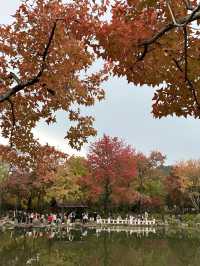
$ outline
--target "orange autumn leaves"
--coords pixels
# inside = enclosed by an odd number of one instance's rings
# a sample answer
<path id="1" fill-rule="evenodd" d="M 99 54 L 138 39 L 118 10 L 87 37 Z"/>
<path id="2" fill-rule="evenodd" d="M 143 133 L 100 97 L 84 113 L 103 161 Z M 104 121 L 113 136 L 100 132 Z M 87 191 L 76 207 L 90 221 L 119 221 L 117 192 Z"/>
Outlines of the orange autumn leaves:
<path id="1" fill-rule="evenodd" d="M 174 165 L 171 175 L 166 178 L 166 187 L 169 194 L 169 196 L 173 203 L 177 205 L 183 205 L 187 206 L 191 204 L 196 210 L 199 210 L 200 206 L 200 161 L 198 160 L 190 160 L 186 161 L 181 161 Z"/>
<path id="2" fill-rule="evenodd" d="M 100 44 L 96 46 L 97 53 L 112 64 L 112 73 L 120 77 L 125 76 L 129 82 L 139 85 L 148 85 L 155 88 L 155 94 L 153 98 L 152 112 L 155 117 L 159 118 L 170 115 L 185 116 L 183 117 L 192 116 L 196 118 L 200 118 L 200 85 L 199 72 L 200 68 L 199 57 L 199 48 L 200 44 L 198 26 L 195 31 L 192 22 L 187 23 L 185 33 L 183 27 L 176 26 L 166 2 L 170 2 L 170 7 L 177 21 L 185 21 L 189 13 L 185 4 L 187 2 L 182 0 L 176 1 L 127 1 L 114 2 L 111 10 L 112 16 L 109 22 L 104 23 L 97 33 L 97 38 Z M 192 10 L 199 8 L 197 1 L 188 1 Z M 193 20 L 198 21 L 200 14 L 198 9 L 195 14 L 198 17 Z"/>
<path id="3" fill-rule="evenodd" d="M 10 139 L 10 144 L 24 152 L 28 150 L 36 153 L 38 142 L 34 138 L 32 130 L 41 120 L 49 124 L 56 123 L 56 111 L 66 111 L 67 122 L 66 138 L 71 146 L 78 149 L 86 142 L 89 136 L 93 136 L 97 133 L 93 126 L 94 118 L 81 113 L 79 106 L 90 106 L 105 98 L 104 91 L 101 86 L 109 75 L 124 76 L 130 82 L 137 85 L 148 85 L 156 88 L 152 106 L 154 116 L 159 118 L 170 115 L 200 117 L 200 94 L 199 31 L 194 29 L 192 23 L 188 22 L 185 29 L 175 25 L 169 7 L 165 1 L 144 0 L 140 1 L 105 1 L 99 2 L 86 0 L 82 1 L 76 0 L 68 2 L 56 0 L 27 0 L 22 3 L 14 15 L 12 25 L 0 25 L 0 125 L 3 136 Z M 187 19 L 188 11 L 184 0 L 170 1 L 175 18 L 179 22 Z M 191 12 L 197 10 L 192 17 L 197 23 L 200 16 L 197 1 L 189 1 Z M 103 58 L 105 65 L 100 71 L 94 71 L 94 64 L 99 58 Z"/>
<path id="4" fill-rule="evenodd" d="M 92 72 L 90 69 L 96 57 L 88 45 L 89 41 L 93 38 L 94 32 L 95 21 L 89 13 L 90 4 L 86 1 L 76 1 L 70 4 L 65 4 L 60 1 L 45 1 L 37 0 L 31 5 L 32 1 L 27 1 L 21 5 L 14 16 L 14 21 L 12 25 L 7 26 L 1 25 L 0 30 L 0 75 L 1 79 L 0 90 L 0 94 L 3 95 L 7 92 L 12 91 L 17 91 L 10 98 L 12 105 L 8 102 L 8 98 L 0 104 L 1 116 L 1 123 L 2 135 L 7 138 L 12 137 L 12 141 L 16 146 L 24 151 L 31 148 L 33 149 L 37 144 L 33 137 L 32 130 L 37 124 L 42 119 L 48 123 L 56 123 L 56 111 L 63 110 L 67 112 L 69 120 L 75 122 L 68 131 L 66 135 L 72 147 L 79 149 L 89 136 L 96 133 L 93 127 L 93 117 L 81 115 L 80 111 L 76 107 L 79 105 L 89 106 L 104 98 L 104 92 L 100 86 L 101 82 L 105 79 L 104 71 Z M 15 75 L 10 75 L 11 71 Z"/>

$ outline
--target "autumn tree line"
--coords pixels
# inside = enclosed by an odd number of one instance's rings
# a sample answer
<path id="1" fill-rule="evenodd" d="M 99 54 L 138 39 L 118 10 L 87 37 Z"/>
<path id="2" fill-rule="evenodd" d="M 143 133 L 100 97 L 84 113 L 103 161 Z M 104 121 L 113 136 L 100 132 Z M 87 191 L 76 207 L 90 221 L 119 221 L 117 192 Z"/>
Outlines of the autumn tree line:
<path id="1" fill-rule="evenodd" d="M 0 165 L 0 204 L 1 210 L 15 209 L 36 210 L 49 210 L 56 207 L 56 204 L 63 203 L 83 203 L 88 205 L 90 209 L 102 212 L 113 211 L 111 212 L 128 211 L 139 212 L 143 211 L 160 212 L 189 212 L 194 211 L 198 212 L 200 207 L 200 160 L 194 160 L 182 161 L 170 166 L 165 166 L 166 156 L 159 151 L 153 151 L 146 155 L 138 151 L 118 138 L 104 135 L 102 138 L 91 144 L 86 157 L 70 156 L 48 145 L 40 146 L 34 157 L 32 154 L 17 151 L 7 146 L 0 145 L 1 162 Z"/>

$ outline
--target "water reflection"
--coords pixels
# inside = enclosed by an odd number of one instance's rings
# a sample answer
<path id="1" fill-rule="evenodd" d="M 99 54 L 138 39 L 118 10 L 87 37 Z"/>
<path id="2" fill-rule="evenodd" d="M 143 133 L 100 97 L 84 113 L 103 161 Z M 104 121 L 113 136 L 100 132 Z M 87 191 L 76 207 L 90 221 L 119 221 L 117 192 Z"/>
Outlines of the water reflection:
<path id="1" fill-rule="evenodd" d="M 30 229 L 32 230 L 23 229 L 19 230 L 11 231 L 10 236 L 11 240 L 13 238 L 19 237 L 19 238 L 23 237 L 27 237 L 35 239 L 36 238 L 46 238 L 50 240 L 53 239 L 60 240 L 58 239 L 73 241 L 78 239 L 79 240 L 83 240 L 83 238 L 88 236 L 88 232 L 93 233 L 91 234 L 96 235 L 97 238 L 99 238 L 101 234 L 105 232 L 109 234 L 114 232 L 117 233 L 126 233 L 126 235 L 130 235 L 134 234 L 139 237 L 146 236 L 146 237 L 151 233 L 155 234 L 156 232 L 156 228 L 147 227 L 123 228 L 112 228 L 104 227 L 93 229 L 88 229 L 83 227 L 76 229 L 68 227 L 63 229 L 61 228 L 49 228 L 45 230 L 37 229 Z"/>
<path id="2" fill-rule="evenodd" d="M 64 265 L 69 266 L 77 265 L 75 266 L 98 266 L 102 265 L 109 266 L 161 266 L 199 266 L 200 256 L 200 240 L 199 233 L 192 231 L 170 229 L 142 228 L 133 228 L 130 230 L 127 228 L 103 228 L 89 229 L 85 228 L 73 229 L 70 228 L 62 229 L 55 228 L 46 230 L 39 230 L 35 229 L 29 230 L 21 230 L 5 231 L 0 233 L 0 266 L 7 266 L 40 265 L 45 266 L 53 265 L 62 266 Z"/>

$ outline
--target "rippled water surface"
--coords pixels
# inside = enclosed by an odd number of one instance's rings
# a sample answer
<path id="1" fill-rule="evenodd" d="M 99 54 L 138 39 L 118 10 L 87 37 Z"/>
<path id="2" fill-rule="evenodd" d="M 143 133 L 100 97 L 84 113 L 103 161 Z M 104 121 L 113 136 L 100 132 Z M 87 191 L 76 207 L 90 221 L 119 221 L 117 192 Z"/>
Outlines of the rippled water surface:
<path id="1" fill-rule="evenodd" d="M 88 230 L 84 229 L 76 230 L 58 230 L 56 228 L 50 231 L 28 230 L 8 230 L 0 233 L 0 266 L 18 266 L 29 265 L 52 266 L 72 266 L 76 265 L 85 266 L 107 265 L 118 266 L 200 266 L 200 233 L 192 230 L 190 231 L 170 229 L 156 229 L 138 228 L 131 230 L 126 229 L 110 230 Z"/>

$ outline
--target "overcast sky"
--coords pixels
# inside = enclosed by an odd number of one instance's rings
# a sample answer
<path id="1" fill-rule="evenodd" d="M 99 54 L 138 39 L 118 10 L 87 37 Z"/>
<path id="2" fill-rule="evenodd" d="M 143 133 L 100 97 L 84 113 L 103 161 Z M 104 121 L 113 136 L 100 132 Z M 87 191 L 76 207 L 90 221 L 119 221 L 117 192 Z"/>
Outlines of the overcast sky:
<path id="1" fill-rule="evenodd" d="M 125 79 L 112 78 L 105 84 L 106 94 L 106 100 L 88 109 L 87 113 L 94 115 L 96 120 L 95 127 L 98 131 L 97 139 L 105 133 L 112 136 L 117 136 L 123 139 L 137 149 L 147 154 L 152 150 L 159 150 L 167 156 L 167 163 L 170 164 L 183 159 L 200 158 L 200 120 L 177 118 L 163 118 L 159 120 L 152 117 L 151 110 L 151 101 L 153 93 L 152 89 L 148 87 L 136 87 L 132 84 L 127 84 Z M 59 149 L 61 149 L 70 154 L 77 153 L 68 147 L 64 138 L 66 131 L 67 124 L 66 115 L 61 112 L 58 115 L 58 123 L 50 127 L 42 123 L 33 131 L 43 144 L 47 142 L 51 145 L 55 145 Z M 0 23 L 7 23 L 11 20 L 11 16 L 14 12 L 19 4 L 21 0 L 6 0 L 1 7 L 0 12 Z M 85 145 L 80 154 L 85 154 L 87 150 L 87 145 Z M 93 142 L 96 138 L 92 138 Z M 3 142 L 1 137 L 1 142 Z"/>

